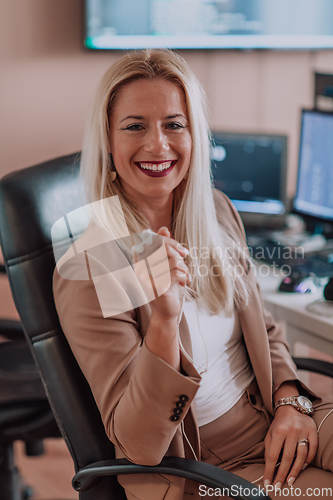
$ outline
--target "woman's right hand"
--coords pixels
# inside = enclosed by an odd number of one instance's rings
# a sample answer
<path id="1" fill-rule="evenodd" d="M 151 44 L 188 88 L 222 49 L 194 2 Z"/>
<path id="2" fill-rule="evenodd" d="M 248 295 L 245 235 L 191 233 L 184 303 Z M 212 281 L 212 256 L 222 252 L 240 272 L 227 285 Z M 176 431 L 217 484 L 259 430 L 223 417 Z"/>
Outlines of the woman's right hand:
<path id="1" fill-rule="evenodd" d="M 183 259 L 188 254 L 188 250 L 179 243 L 170 237 L 170 232 L 165 226 L 158 230 L 157 234 L 163 238 L 168 262 L 168 266 L 164 255 L 161 261 L 154 264 L 150 261 L 153 266 L 153 273 L 158 281 L 160 295 L 150 302 L 151 310 L 151 317 L 145 340 L 147 348 L 154 354 L 178 371 L 180 371 L 180 358 L 178 332 L 178 320 L 181 313 L 182 302 L 180 297 L 179 286 L 185 286 L 191 279 L 189 270 Z M 143 276 L 137 275 L 139 281 L 146 280 L 146 271 Z M 140 267 L 138 271 L 140 274 Z"/>
<path id="2" fill-rule="evenodd" d="M 184 286 L 192 280 L 187 266 L 184 261 L 184 257 L 188 255 L 188 250 L 175 240 L 171 238 L 169 230 L 165 227 L 161 227 L 158 231 L 157 234 L 163 237 L 164 242 L 167 253 L 170 272 L 171 283 L 169 287 L 165 292 L 150 303 L 152 314 L 160 317 L 161 319 L 170 320 L 178 319 L 181 312 L 181 302 L 179 290 L 179 286 Z"/>

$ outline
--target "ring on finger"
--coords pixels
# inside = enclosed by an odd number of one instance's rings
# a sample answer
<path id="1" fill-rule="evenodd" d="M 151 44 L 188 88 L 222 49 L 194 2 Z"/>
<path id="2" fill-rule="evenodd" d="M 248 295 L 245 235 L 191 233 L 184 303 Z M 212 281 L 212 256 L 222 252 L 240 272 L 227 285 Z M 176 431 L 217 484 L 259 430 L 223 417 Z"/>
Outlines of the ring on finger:
<path id="1" fill-rule="evenodd" d="M 307 439 L 303 439 L 299 441 L 298 442 L 298 446 L 308 446 L 308 441 Z"/>

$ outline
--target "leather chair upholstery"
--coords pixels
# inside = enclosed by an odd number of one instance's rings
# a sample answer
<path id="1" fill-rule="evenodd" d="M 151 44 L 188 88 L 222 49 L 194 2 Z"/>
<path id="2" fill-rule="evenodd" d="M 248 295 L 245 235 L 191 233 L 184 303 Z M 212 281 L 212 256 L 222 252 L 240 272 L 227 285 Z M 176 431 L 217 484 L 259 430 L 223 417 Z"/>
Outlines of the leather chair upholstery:
<path id="1" fill-rule="evenodd" d="M 79 178 L 80 159 L 78 154 L 73 154 L 13 173 L 3 178 L 0 184 L 0 229 L 1 243 L 14 300 L 22 322 L 26 336 L 41 374 L 56 420 L 72 456 L 77 474 L 74 479 L 74 487 L 80 491 L 80 500 L 121 500 L 127 497 L 113 474 L 130 473 L 160 472 L 195 478 L 212 487 L 237 484 L 249 487 L 250 483 L 218 468 L 191 460 L 167 458 L 162 461 L 161 465 L 153 468 L 135 465 L 125 460 L 114 460 L 114 446 L 106 436 L 100 415 L 89 387 L 70 349 L 61 329 L 55 308 L 52 291 L 52 277 L 55 264 L 51 242 L 51 227 L 56 220 L 84 204 Z"/>

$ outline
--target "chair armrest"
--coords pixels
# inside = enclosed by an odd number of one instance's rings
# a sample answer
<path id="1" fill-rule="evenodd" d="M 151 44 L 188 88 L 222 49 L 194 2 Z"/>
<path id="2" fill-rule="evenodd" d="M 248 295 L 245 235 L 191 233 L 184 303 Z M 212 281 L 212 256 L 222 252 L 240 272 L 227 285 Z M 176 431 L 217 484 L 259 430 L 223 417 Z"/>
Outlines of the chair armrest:
<path id="1" fill-rule="evenodd" d="M 21 322 L 17 320 L 4 319 L 0 319 L 0 335 L 8 339 L 9 340 L 22 340 L 25 338 L 23 328 Z"/>
<path id="2" fill-rule="evenodd" d="M 294 357 L 293 359 L 296 365 L 299 370 L 304 370 L 309 371 L 327 376 L 333 378 L 333 363 L 317 359 L 307 358 Z"/>
<path id="3" fill-rule="evenodd" d="M 126 459 L 115 459 L 93 463 L 77 472 L 72 481 L 73 488 L 77 491 L 81 492 L 91 488 L 100 477 L 105 476 L 123 474 L 153 473 L 173 475 L 196 481 L 212 488 L 228 489 L 228 496 L 237 499 L 245 500 L 269 499 L 270 497 L 264 494 L 264 490 L 259 488 L 246 480 L 237 476 L 234 474 L 214 466 L 193 460 L 175 457 L 165 457 L 158 466 L 147 466 L 134 464 Z"/>

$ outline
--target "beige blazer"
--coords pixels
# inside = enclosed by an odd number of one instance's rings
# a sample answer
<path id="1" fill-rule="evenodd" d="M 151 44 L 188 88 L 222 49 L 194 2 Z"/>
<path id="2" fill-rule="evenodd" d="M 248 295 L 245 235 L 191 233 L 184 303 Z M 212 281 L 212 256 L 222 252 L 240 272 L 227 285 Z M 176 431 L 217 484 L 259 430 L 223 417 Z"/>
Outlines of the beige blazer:
<path id="1" fill-rule="evenodd" d="M 116 447 L 116 457 L 125 457 L 138 464 L 154 465 L 159 463 L 165 455 L 194 458 L 184 436 L 185 432 L 197 456 L 200 457 L 200 441 L 193 400 L 200 384 L 200 376 L 192 364 L 181 354 L 181 364 L 183 372 L 179 373 L 147 349 L 144 340 L 150 320 L 150 308 L 149 304 L 111 318 L 103 318 L 92 280 L 63 280 L 55 270 L 54 279 L 54 297 L 61 325 L 76 358 L 91 388 L 102 417 L 107 434 Z M 252 267 L 244 259 L 241 263 L 248 274 L 252 290 L 249 305 L 239 315 L 242 330 L 250 361 L 266 408 L 272 413 L 272 394 L 285 381 L 298 379 L 282 329 L 264 309 Z M 184 479 L 152 474 L 148 475 L 131 475 L 119 477 L 119 481 L 124 487 L 129 499 L 182 500 L 184 489 Z M 245 236 L 240 217 L 228 198 L 219 191 L 214 190 L 214 198 L 219 221 L 236 242 L 245 247 Z M 184 314 L 180 323 L 180 336 L 187 352 L 191 355 L 191 340 Z M 176 404 L 180 400 L 186 403 L 178 421 L 171 420 Z"/>

